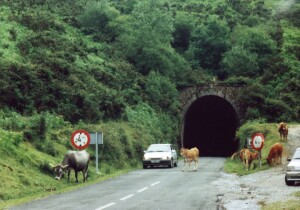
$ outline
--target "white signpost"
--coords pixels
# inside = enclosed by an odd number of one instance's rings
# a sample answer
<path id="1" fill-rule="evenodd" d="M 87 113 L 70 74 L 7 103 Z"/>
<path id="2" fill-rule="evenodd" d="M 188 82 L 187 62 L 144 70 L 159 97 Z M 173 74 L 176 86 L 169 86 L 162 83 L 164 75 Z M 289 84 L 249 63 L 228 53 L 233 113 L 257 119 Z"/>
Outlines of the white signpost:
<path id="1" fill-rule="evenodd" d="M 98 161 L 99 157 L 98 159 L 98 145 L 103 144 L 103 133 L 101 132 L 91 132 L 89 133 L 91 138 L 90 144 L 94 144 L 96 149 L 96 158 L 95 156 L 96 162 L 96 170 L 97 174 L 99 172 Z"/>

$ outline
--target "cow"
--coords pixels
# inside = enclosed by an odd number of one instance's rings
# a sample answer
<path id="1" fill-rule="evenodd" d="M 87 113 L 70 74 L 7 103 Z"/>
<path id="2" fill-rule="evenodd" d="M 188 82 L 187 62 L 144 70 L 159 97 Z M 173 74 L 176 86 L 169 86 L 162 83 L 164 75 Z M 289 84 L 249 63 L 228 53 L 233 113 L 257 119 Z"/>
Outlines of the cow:
<path id="1" fill-rule="evenodd" d="M 68 151 L 64 156 L 62 163 L 57 165 L 53 167 L 53 169 L 55 173 L 55 179 L 60 180 L 62 177 L 64 171 L 68 171 L 68 180 L 70 180 L 70 170 L 74 170 L 75 173 L 76 183 L 78 183 L 78 172 L 82 170 L 83 176 L 83 182 L 87 181 L 87 173 L 90 156 L 85 150 L 81 151 Z"/>
<path id="2" fill-rule="evenodd" d="M 198 168 L 199 150 L 195 147 L 191 149 L 181 148 L 180 153 L 184 158 L 184 166 L 182 170 L 183 171 L 185 171 L 185 169 L 187 165 L 188 163 L 189 165 L 189 171 L 191 171 L 191 163 L 193 160 L 195 164 L 194 167 L 194 171 L 197 171 Z"/>
<path id="3" fill-rule="evenodd" d="M 275 143 L 270 149 L 269 154 L 267 158 L 267 161 L 269 165 L 272 165 L 273 161 L 275 163 L 277 163 L 281 164 L 282 161 L 283 147 L 280 143 Z"/>
<path id="4" fill-rule="evenodd" d="M 252 152 L 248 149 L 243 149 L 240 153 L 240 157 L 242 160 L 246 170 L 247 172 L 250 169 L 252 161 L 255 159 L 258 159 L 258 152 Z"/>
<path id="5" fill-rule="evenodd" d="M 283 140 L 287 140 L 288 132 L 288 130 L 287 123 L 282 122 L 280 123 L 279 123 L 278 127 L 278 131 L 280 135 L 280 139 Z"/>
<path id="6" fill-rule="evenodd" d="M 244 147 L 243 150 L 242 148 L 239 152 L 235 152 L 231 157 L 231 160 L 234 160 L 238 154 L 238 156 L 242 162 L 243 160 L 243 156 L 242 158 L 243 152 L 245 149 Z"/>

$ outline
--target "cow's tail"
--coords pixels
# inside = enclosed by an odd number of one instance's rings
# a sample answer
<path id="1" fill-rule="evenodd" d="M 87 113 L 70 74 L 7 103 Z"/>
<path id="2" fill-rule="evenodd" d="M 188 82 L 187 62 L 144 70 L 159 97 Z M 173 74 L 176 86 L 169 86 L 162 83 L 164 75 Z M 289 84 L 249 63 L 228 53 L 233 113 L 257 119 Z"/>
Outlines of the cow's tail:
<path id="1" fill-rule="evenodd" d="M 237 152 L 236 152 L 231 156 L 231 160 L 234 160 L 237 155 Z"/>

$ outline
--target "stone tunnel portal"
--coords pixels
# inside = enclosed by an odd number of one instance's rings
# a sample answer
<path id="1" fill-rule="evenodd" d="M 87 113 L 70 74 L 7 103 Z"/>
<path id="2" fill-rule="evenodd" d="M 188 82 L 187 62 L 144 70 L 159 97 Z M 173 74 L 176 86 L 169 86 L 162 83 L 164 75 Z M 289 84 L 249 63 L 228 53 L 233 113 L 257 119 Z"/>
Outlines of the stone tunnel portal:
<path id="1" fill-rule="evenodd" d="M 235 133 L 239 125 L 239 120 L 236 112 L 233 107 L 228 101 L 221 97 L 212 95 L 207 95 L 209 96 L 204 96 L 197 99 L 192 103 L 185 114 L 183 128 L 183 132 L 182 145 L 187 148 L 191 148 L 196 146 L 200 152 L 200 156 L 221 156 L 226 157 L 232 155 L 237 149 L 239 145 L 235 139 Z"/>

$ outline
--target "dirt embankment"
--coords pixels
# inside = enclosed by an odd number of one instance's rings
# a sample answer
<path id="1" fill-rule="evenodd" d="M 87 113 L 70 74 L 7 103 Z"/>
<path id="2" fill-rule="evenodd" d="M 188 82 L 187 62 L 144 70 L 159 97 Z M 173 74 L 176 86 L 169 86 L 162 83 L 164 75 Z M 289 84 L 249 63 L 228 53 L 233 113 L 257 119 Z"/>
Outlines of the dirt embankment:
<path id="1" fill-rule="evenodd" d="M 219 210 L 224 209 L 230 210 L 243 209 L 251 209 L 253 210 L 260 209 L 262 205 L 279 201 L 285 201 L 293 199 L 299 199 L 292 195 L 295 192 L 300 192 L 300 183 L 297 183 L 296 186 L 286 186 L 284 179 L 287 162 L 286 157 L 293 154 L 296 148 L 300 146 L 300 126 L 292 126 L 289 128 L 288 143 L 285 149 L 285 153 L 282 161 L 282 165 L 263 171 L 257 173 L 239 177 L 239 176 L 231 174 L 222 173 L 221 179 L 213 183 L 219 188 L 219 194 L 217 200 Z"/>

